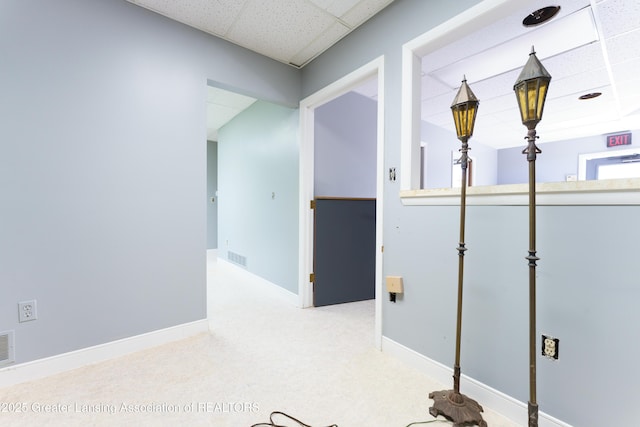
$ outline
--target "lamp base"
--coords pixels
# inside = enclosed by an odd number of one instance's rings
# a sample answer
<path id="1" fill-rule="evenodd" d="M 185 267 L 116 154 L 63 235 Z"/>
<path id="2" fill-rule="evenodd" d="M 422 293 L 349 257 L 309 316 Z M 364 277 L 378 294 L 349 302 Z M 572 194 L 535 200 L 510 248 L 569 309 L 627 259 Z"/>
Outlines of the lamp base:
<path id="1" fill-rule="evenodd" d="M 528 402 L 528 414 L 529 418 L 528 425 L 530 427 L 538 427 L 538 407 L 537 403 L 534 403 Z"/>
<path id="2" fill-rule="evenodd" d="M 487 427 L 487 423 L 482 418 L 480 412 L 484 412 L 482 406 L 472 399 L 462 394 L 458 393 L 453 390 L 444 390 L 429 393 L 429 398 L 434 400 L 434 404 L 429 410 L 430 414 L 435 417 L 442 415 L 446 418 L 454 423 L 452 427 L 461 427 L 477 425 L 481 427 Z"/>

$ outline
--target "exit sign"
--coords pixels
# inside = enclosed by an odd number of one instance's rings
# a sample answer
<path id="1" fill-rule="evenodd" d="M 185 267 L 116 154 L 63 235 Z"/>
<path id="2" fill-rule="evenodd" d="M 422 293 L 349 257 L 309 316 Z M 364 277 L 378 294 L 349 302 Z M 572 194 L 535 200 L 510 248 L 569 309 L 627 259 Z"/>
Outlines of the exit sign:
<path id="1" fill-rule="evenodd" d="M 606 138 L 607 143 L 607 147 L 613 147 L 627 145 L 632 145 L 632 133 L 623 133 L 621 134 L 608 135 Z"/>

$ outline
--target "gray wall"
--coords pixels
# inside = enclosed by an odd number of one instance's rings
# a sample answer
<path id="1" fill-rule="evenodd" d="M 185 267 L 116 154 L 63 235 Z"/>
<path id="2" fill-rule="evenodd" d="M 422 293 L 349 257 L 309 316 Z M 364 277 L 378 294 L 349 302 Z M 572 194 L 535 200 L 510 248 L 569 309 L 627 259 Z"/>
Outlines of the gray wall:
<path id="1" fill-rule="evenodd" d="M 217 198 L 218 180 L 218 156 L 217 149 L 218 145 L 217 141 L 208 141 L 207 144 L 207 249 L 218 249 L 218 202 Z"/>
<path id="2" fill-rule="evenodd" d="M 639 206 L 556 206 L 538 208 L 538 254 L 541 258 L 538 269 L 538 332 L 560 337 L 560 361 L 553 362 L 540 358 L 538 365 L 538 399 L 541 410 L 575 426 L 632 425 L 640 371 L 635 361 L 640 355 L 640 344 L 634 339 L 640 314 L 633 306 L 640 297 L 635 269 L 640 229 L 632 225 L 640 213 Z M 467 254 L 465 258 L 465 294 L 462 346 L 462 372 L 525 403 L 528 399 L 528 269 L 526 260 L 528 215 L 526 206 L 469 206 L 467 213 Z M 455 206 L 403 206 L 399 197 L 399 183 L 385 181 L 384 232 L 384 275 L 404 276 L 405 295 L 401 303 L 383 302 L 383 332 L 385 336 L 448 366 L 453 365 L 454 355 L 458 220 L 459 209 Z M 400 165 L 400 143 L 401 45 L 478 1 L 397 0 L 380 14 L 303 69 L 303 95 L 307 96 L 381 55 L 385 54 L 385 169 Z M 615 399 L 605 399 L 608 392 L 615 393 Z M 526 425 L 526 409 L 520 422 Z"/>
<path id="3" fill-rule="evenodd" d="M 315 109 L 314 142 L 314 196 L 349 197 L 361 197 L 376 198 L 377 115 L 377 102 L 355 92 L 350 92 Z"/>
<path id="4" fill-rule="evenodd" d="M 219 257 L 228 258 L 228 250 L 245 257 L 247 270 L 297 294 L 298 252 L 298 130 L 299 114 L 297 110 L 262 101 L 258 101 L 219 130 L 218 143 L 219 165 Z"/>
<path id="5" fill-rule="evenodd" d="M 612 152 L 638 147 L 633 145 L 606 148 L 606 135 L 597 135 L 588 137 L 578 138 L 569 140 L 544 143 L 536 143 L 542 151 L 536 161 L 536 177 L 538 182 L 554 182 L 565 181 L 568 174 L 578 175 L 578 155 L 600 152 Z M 526 156 L 522 154 L 522 147 L 498 150 L 498 184 L 507 184 L 524 183 L 528 182 L 528 168 Z M 632 131 L 632 140 L 638 141 L 640 137 L 640 131 Z M 541 139 L 545 136 L 540 134 Z M 621 128 L 621 132 L 626 131 Z"/>
<path id="6" fill-rule="evenodd" d="M 16 360 L 20 363 L 206 318 L 206 93 L 207 79 L 229 87 L 239 87 L 262 98 L 293 106 L 299 101 L 300 72 L 120 0 L 3 0 L 0 4 L 0 242 L 0 330 L 15 330 Z M 38 321 L 17 323 L 17 302 L 29 299 L 38 300 Z"/>

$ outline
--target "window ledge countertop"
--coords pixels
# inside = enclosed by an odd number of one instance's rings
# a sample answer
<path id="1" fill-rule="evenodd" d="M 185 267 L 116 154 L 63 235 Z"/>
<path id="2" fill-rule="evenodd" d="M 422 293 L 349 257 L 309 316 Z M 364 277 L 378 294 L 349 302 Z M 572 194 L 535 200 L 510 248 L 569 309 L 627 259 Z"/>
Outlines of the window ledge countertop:
<path id="1" fill-rule="evenodd" d="M 536 204 L 540 206 L 549 205 L 640 205 L 640 178 L 630 178 L 593 181 L 583 181 L 540 183 L 536 183 Z M 529 184 L 511 184 L 509 185 L 477 186 L 467 187 L 466 205 L 529 205 Z M 405 190 L 399 193 L 403 204 L 408 206 L 433 205 L 460 205 L 460 188 L 442 188 L 438 189 Z"/>

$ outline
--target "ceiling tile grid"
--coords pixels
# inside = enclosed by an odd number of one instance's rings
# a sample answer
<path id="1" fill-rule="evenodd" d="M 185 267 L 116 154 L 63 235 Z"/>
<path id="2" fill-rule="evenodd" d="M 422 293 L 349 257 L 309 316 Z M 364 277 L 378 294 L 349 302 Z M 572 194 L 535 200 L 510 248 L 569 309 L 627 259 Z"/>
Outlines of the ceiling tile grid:
<path id="1" fill-rule="evenodd" d="M 597 4 L 596 17 L 600 22 L 602 32 L 605 38 L 611 38 L 629 31 L 637 31 L 640 26 L 640 3 L 636 0 L 607 0 Z"/>
<path id="2" fill-rule="evenodd" d="M 546 69 L 550 72 L 554 80 L 558 80 L 577 75 L 590 70 L 601 69 L 606 69 L 607 63 L 603 55 L 602 49 L 599 43 L 591 43 L 591 44 L 569 51 L 557 56 L 541 60 Z"/>
<path id="3" fill-rule="evenodd" d="M 527 6 L 508 16 L 497 21 L 480 32 L 473 33 L 426 55 L 423 62 L 423 70 L 430 72 L 479 53 L 505 42 L 506 33 L 509 39 L 514 39 L 535 31 L 522 26 L 522 21 L 528 14 L 535 10 L 548 5 L 548 0 L 537 0 L 530 2 Z M 562 2 L 562 7 L 555 20 L 589 6 L 589 0 L 570 0 Z"/>
<path id="4" fill-rule="evenodd" d="M 175 20 L 196 28 L 218 36 L 223 37 L 241 12 L 247 0 L 225 1 L 221 2 L 209 0 L 183 0 L 179 1 L 171 0 L 127 0 L 133 3 L 146 8 Z"/>
<path id="5" fill-rule="evenodd" d="M 314 58 L 323 52 L 328 45 L 333 45 L 349 33 L 349 28 L 345 26 L 340 22 L 334 22 L 328 29 L 324 31 L 310 43 L 289 59 L 289 62 L 295 64 L 305 64 L 310 58 Z"/>
<path id="6" fill-rule="evenodd" d="M 629 61 L 637 59 L 640 55 L 640 25 L 638 29 L 632 32 L 628 32 L 623 35 L 617 36 L 606 40 L 606 48 L 609 61 L 612 65 L 623 64 Z"/>
<path id="7" fill-rule="evenodd" d="M 325 10 L 330 7 L 332 3 L 333 3 L 338 0 L 310 0 L 311 2 L 321 9 Z"/>
<path id="8" fill-rule="evenodd" d="M 313 41 L 317 35 L 327 30 L 334 22 L 331 16 L 310 3 L 297 0 L 280 0 L 276 2 L 257 0 L 249 0 L 244 12 L 239 17 L 230 30 L 227 36 L 230 41 L 243 46 L 250 46 L 259 52 L 283 62 L 290 62 L 291 58 Z M 269 25 L 264 25 L 265 21 Z M 251 27 L 251 31 L 246 30 Z"/>
<path id="9" fill-rule="evenodd" d="M 394 1 L 392 0 L 199 0 L 126 0 L 186 24 L 278 61 L 301 68 L 364 22 Z"/>
<path id="10" fill-rule="evenodd" d="M 372 17 L 394 1 L 392 0 L 370 0 L 366 1 L 360 1 L 352 8 L 343 15 L 340 16 L 342 20 L 352 27 L 350 29 L 354 29 Z"/>
<path id="11" fill-rule="evenodd" d="M 353 8 L 360 0 L 336 0 L 331 3 L 329 7 L 326 8 L 327 12 L 334 16 L 339 17 L 343 16 L 346 12 Z"/>
<path id="12" fill-rule="evenodd" d="M 552 76 L 543 119 L 538 126 L 548 140 L 583 135 L 587 126 L 591 131 L 604 133 L 620 130 L 615 127 L 636 123 L 633 128 L 640 128 L 640 66 L 640 2 L 636 0 L 604 0 L 594 4 L 591 21 L 596 31 L 584 29 L 600 36 L 595 41 L 549 57 L 538 51 L 538 57 Z M 537 29 L 527 29 L 521 23 L 526 13 L 520 11 L 462 39 L 423 57 L 422 119 L 454 131 L 449 108 L 458 86 L 445 91 L 434 83 L 430 73 L 440 79 L 448 69 L 457 70 L 463 63 L 470 86 L 480 101 L 474 136 L 478 141 L 502 148 L 524 144 L 509 136 L 507 129 L 515 130 L 522 127 L 512 87 L 526 61 L 528 52 L 523 52 L 519 68 L 511 71 L 495 72 L 492 76 L 478 80 L 477 76 L 486 64 L 473 65 L 483 60 L 488 64 L 502 62 L 499 56 L 489 58 L 486 53 L 494 46 L 505 46 L 511 40 L 528 32 L 535 36 Z M 567 30 L 561 23 L 565 17 L 576 12 L 582 13 L 592 7 L 590 0 L 556 0 L 562 9 L 555 19 L 537 28 L 552 28 L 559 33 L 553 40 L 564 38 Z M 591 92 L 601 92 L 602 96 L 589 100 L 578 100 L 579 96 Z M 535 1 L 529 8 L 529 13 L 548 3 Z M 513 127 L 509 124 L 513 121 L 519 126 Z M 467 60 L 471 55 L 475 55 L 472 61 Z"/>

